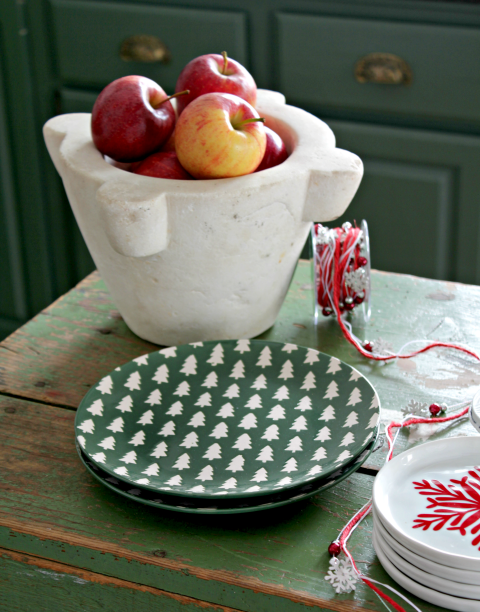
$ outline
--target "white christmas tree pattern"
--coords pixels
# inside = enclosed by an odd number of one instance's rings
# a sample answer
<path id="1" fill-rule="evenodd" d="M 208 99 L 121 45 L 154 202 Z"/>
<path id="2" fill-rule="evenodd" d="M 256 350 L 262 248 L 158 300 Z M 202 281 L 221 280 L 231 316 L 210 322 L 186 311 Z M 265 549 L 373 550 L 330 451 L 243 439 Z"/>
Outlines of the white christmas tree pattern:
<path id="1" fill-rule="evenodd" d="M 124 422 L 123 418 L 121 417 L 117 417 L 119 418 L 114 419 L 110 425 L 105 428 L 108 429 L 115 433 L 119 432 L 123 432 Z"/>
<path id="2" fill-rule="evenodd" d="M 256 364 L 258 366 L 264 368 L 268 366 L 271 366 L 271 351 L 269 347 L 265 346 L 261 352 L 258 360 Z"/>
<path id="3" fill-rule="evenodd" d="M 374 395 L 370 406 L 369 409 L 375 409 L 380 407 L 378 395 L 375 392 L 375 395 Z"/>
<path id="4" fill-rule="evenodd" d="M 206 406 L 211 406 L 211 396 L 209 392 L 205 392 L 207 393 L 202 394 L 199 398 L 195 404 L 195 406 L 205 407 Z"/>
<path id="5" fill-rule="evenodd" d="M 298 432 L 298 431 L 307 430 L 307 422 L 304 416 L 303 415 L 298 417 L 290 428 Z"/>
<path id="6" fill-rule="evenodd" d="M 145 433 L 142 429 L 135 434 L 129 442 L 129 444 L 133 444 L 135 446 L 143 445 L 145 442 Z"/>
<path id="7" fill-rule="evenodd" d="M 265 446 L 260 452 L 256 460 L 260 461 L 264 463 L 268 461 L 273 461 L 273 449 L 269 446 Z"/>
<path id="8" fill-rule="evenodd" d="M 243 428 L 246 429 L 256 428 L 257 426 L 257 419 L 254 413 L 248 413 L 248 414 L 244 416 L 241 422 L 240 422 L 238 426 Z"/>
<path id="9" fill-rule="evenodd" d="M 182 477 L 179 475 L 175 475 L 166 482 L 167 485 L 174 486 L 180 486 L 182 483 Z"/>
<path id="10" fill-rule="evenodd" d="M 334 374 L 339 371 L 341 370 L 340 362 L 337 358 L 333 357 L 331 357 L 327 371 L 327 374 Z"/>
<path id="11" fill-rule="evenodd" d="M 134 362 L 138 365 L 147 365 L 148 363 L 148 354 L 144 354 L 146 355 L 143 355 L 133 359 Z"/>
<path id="12" fill-rule="evenodd" d="M 100 452 L 93 455 L 92 456 L 93 461 L 97 462 L 98 463 L 105 463 L 106 459 L 105 453 L 104 452 Z"/>
<path id="13" fill-rule="evenodd" d="M 274 420 L 286 419 L 285 418 L 285 408 L 280 405 L 275 405 L 271 410 L 267 416 L 267 418 Z"/>
<path id="14" fill-rule="evenodd" d="M 233 351 L 237 351 L 242 354 L 245 352 L 249 352 L 250 350 L 250 340 L 246 339 L 239 339 L 236 346 Z"/>
<path id="15" fill-rule="evenodd" d="M 308 372 L 304 380 L 303 385 L 299 388 L 302 390 L 310 390 L 314 388 L 316 388 L 316 384 L 315 377 L 314 373 L 310 371 L 311 372 Z"/>
<path id="16" fill-rule="evenodd" d="M 284 400 L 289 398 L 289 391 L 287 386 L 283 385 L 282 385 L 273 396 L 273 399 L 276 399 L 280 401 Z"/>
<path id="17" fill-rule="evenodd" d="M 199 341 L 200 342 L 194 342 L 190 343 L 190 347 L 191 346 L 195 348 L 204 346 L 203 345 L 203 342 Z"/>
<path id="18" fill-rule="evenodd" d="M 167 456 L 168 447 L 167 443 L 163 441 L 158 444 L 157 445 L 151 455 L 158 459 L 158 458 Z"/>
<path id="19" fill-rule="evenodd" d="M 273 424 L 266 429 L 264 434 L 261 439 L 265 439 L 269 441 L 276 439 L 279 439 L 279 429 L 277 425 Z"/>
<path id="20" fill-rule="evenodd" d="M 158 368 L 153 378 L 151 379 L 153 380 L 159 384 L 166 383 L 168 382 L 169 376 L 169 372 L 168 368 L 166 364 L 161 364 Z"/>
<path id="21" fill-rule="evenodd" d="M 150 480 L 147 478 L 143 478 L 133 481 L 138 484 L 144 485 L 145 484 L 149 484 Z"/>
<path id="22" fill-rule="evenodd" d="M 103 410 L 104 406 L 103 403 L 101 399 L 96 399 L 93 403 L 87 410 L 89 412 L 94 416 L 103 416 Z"/>
<path id="23" fill-rule="evenodd" d="M 331 434 L 330 430 L 328 426 L 324 426 L 319 432 L 314 440 L 323 442 L 331 439 Z"/>
<path id="24" fill-rule="evenodd" d="M 210 465 L 206 465 L 200 472 L 196 478 L 198 480 L 205 481 L 209 480 L 213 480 L 214 468 Z"/>
<path id="25" fill-rule="evenodd" d="M 306 358 L 303 364 L 307 364 L 311 365 L 314 363 L 319 361 L 319 352 L 313 349 L 308 349 L 307 352 Z"/>
<path id="26" fill-rule="evenodd" d="M 251 481 L 258 482 L 263 482 L 268 480 L 268 473 L 266 469 L 264 468 L 259 468 L 261 469 L 257 470 L 253 477 L 252 476 Z"/>
<path id="27" fill-rule="evenodd" d="M 85 449 L 86 441 L 85 437 L 81 435 L 78 435 L 77 438 L 77 440 L 82 448 Z"/>
<path id="28" fill-rule="evenodd" d="M 318 465 L 314 465 L 310 470 L 307 475 L 310 476 L 314 476 L 322 472 L 322 467 Z"/>
<path id="29" fill-rule="evenodd" d="M 276 484 L 275 487 L 280 487 L 285 486 L 292 483 L 292 479 L 289 477 L 285 477 Z"/>
<path id="30" fill-rule="evenodd" d="M 286 380 L 294 377 L 293 372 L 293 365 L 291 361 L 287 360 L 283 365 L 281 371 L 279 375 L 279 378 Z"/>
<path id="31" fill-rule="evenodd" d="M 88 419 L 84 421 L 79 425 L 78 424 L 78 429 L 80 429 L 85 433 L 93 434 L 95 427 L 94 421 L 92 419 Z"/>
<path id="32" fill-rule="evenodd" d="M 204 426 L 205 424 L 205 417 L 204 413 L 200 411 L 193 415 L 191 419 L 188 423 L 188 425 L 196 428 L 197 427 Z"/>
<path id="33" fill-rule="evenodd" d="M 123 455 L 125 456 L 119 460 L 127 464 L 135 464 L 137 460 L 137 456 L 136 452 L 133 450 Z"/>
<path id="34" fill-rule="evenodd" d="M 221 454 L 221 446 L 217 443 L 213 443 L 207 450 L 203 457 L 209 460 L 217 459 L 221 459 L 222 455 Z"/>
<path id="35" fill-rule="evenodd" d="M 122 476 L 129 476 L 128 471 L 128 470 L 125 466 L 121 466 L 113 470 L 114 472 L 115 473 Z"/>
<path id="36" fill-rule="evenodd" d="M 358 424 L 358 417 L 356 412 L 352 411 L 347 417 L 347 418 L 343 426 L 344 427 L 351 427 L 357 424 Z"/>
<path id="37" fill-rule="evenodd" d="M 319 447 L 315 452 L 311 460 L 314 461 L 319 461 L 327 457 L 327 455 L 326 451 L 324 447 Z"/>
<path id="38" fill-rule="evenodd" d="M 140 390 L 141 388 L 141 377 L 139 372 L 137 371 L 136 371 L 131 373 L 127 381 L 124 386 L 125 386 L 131 390 L 131 391 L 136 390 Z"/>
<path id="39" fill-rule="evenodd" d="M 367 426 L 367 429 L 374 428 L 377 424 L 380 417 L 381 416 L 377 413 L 375 414 L 373 414 Z"/>
<path id="40" fill-rule="evenodd" d="M 332 380 L 328 386 L 326 392 L 324 396 L 324 399 L 331 399 L 338 396 L 339 395 L 338 390 L 338 386 L 334 379 Z"/>
<path id="41" fill-rule="evenodd" d="M 229 479 L 224 483 L 222 484 L 220 488 L 228 490 L 229 489 L 231 489 L 236 488 L 237 484 L 237 480 L 233 477 Z"/>
<path id="42" fill-rule="evenodd" d="M 363 378 L 363 376 L 358 370 L 352 369 L 351 375 L 349 379 L 349 381 L 356 381 L 362 378 Z"/>
<path id="43" fill-rule="evenodd" d="M 173 346 L 174 347 L 168 347 L 159 351 L 159 354 L 163 355 L 165 358 L 176 357 L 176 353 L 177 347 Z"/>
<path id="44" fill-rule="evenodd" d="M 245 376 L 245 368 L 244 364 L 240 359 L 234 366 L 234 367 L 231 374 L 230 375 L 231 378 L 239 379 L 240 378 L 244 378 Z"/>
<path id="45" fill-rule="evenodd" d="M 147 467 L 143 472 L 142 470 L 142 474 L 146 474 L 148 476 L 156 476 L 159 474 L 160 468 L 158 464 L 157 463 L 153 463 Z"/>
<path id="46" fill-rule="evenodd" d="M 289 354 L 293 351 L 297 350 L 298 348 L 298 346 L 294 344 L 292 344 L 286 343 L 281 350 L 288 353 Z"/>
<path id="47" fill-rule="evenodd" d="M 192 354 L 187 357 L 180 371 L 182 373 L 186 375 L 187 376 L 196 374 L 197 358 Z"/>
<path id="48" fill-rule="evenodd" d="M 248 401 L 245 406 L 245 407 L 253 410 L 258 408 L 262 408 L 262 401 L 260 395 L 256 394 L 255 393 Z"/>
<path id="49" fill-rule="evenodd" d="M 225 363 L 224 362 L 223 357 L 224 357 L 224 353 L 223 348 L 221 344 L 217 344 L 214 348 L 210 357 L 206 362 L 214 366 Z"/>
<path id="50" fill-rule="evenodd" d="M 242 455 L 238 455 L 232 459 L 229 465 L 225 470 L 235 472 L 239 471 L 243 471 L 243 466 L 245 461 L 243 456 Z"/>
<path id="51" fill-rule="evenodd" d="M 205 380 L 202 384 L 201 386 L 203 386 L 208 388 L 217 387 L 218 385 L 218 376 L 216 372 L 212 371 L 207 376 Z"/>
<path id="52" fill-rule="evenodd" d="M 319 418 L 319 420 L 329 421 L 330 420 L 334 420 L 335 418 L 335 411 L 333 406 L 329 405 L 323 410 L 322 414 Z"/>
<path id="53" fill-rule="evenodd" d="M 295 409 L 295 410 L 299 410 L 302 412 L 309 410 L 312 410 L 312 402 L 310 398 L 311 397 L 306 396 L 302 398 L 301 398 Z"/>
<path id="54" fill-rule="evenodd" d="M 170 436 L 175 434 L 175 425 L 174 421 L 168 421 L 168 422 L 164 424 L 158 435 L 161 435 L 165 437 Z"/>
<path id="55" fill-rule="evenodd" d="M 225 422 L 221 422 L 216 425 L 214 429 L 210 435 L 210 437 L 213 437 L 217 439 L 225 437 L 228 437 L 228 427 L 226 423 Z"/>
<path id="56" fill-rule="evenodd" d="M 130 395 L 126 395 L 128 396 L 123 397 L 119 404 L 115 408 L 119 410 L 123 413 L 128 412 L 132 412 L 133 401 Z"/>
<path id="57" fill-rule="evenodd" d="M 349 450 L 345 450 L 339 455 L 335 461 L 335 463 L 339 463 L 343 462 L 348 459 L 352 457 L 352 455 Z"/>
<path id="58" fill-rule="evenodd" d="M 202 485 L 198 485 L 188 490 L 191 492 L 200 493 L 202 493 L 205 491 L 205 487 Z"/>
<path id="59" fill-rule="evenodd" d="M 114 450 L 115 448 L 115 439 L 113 436 L 109 436 L 97 444 L 106 450 Z"/>
<path id="60" fill-rule="evenodd" d="M 145 403 L 147 403 L 152 406 L 155 405 L 160 405 L 162 400 L 162 398 L 161 393 L 159 389 L 154 389 L 150 394 L 148 398 Z"/>
<path id="61" fill-rule="evenodd" d="M 251 387 L 257 390 L 259 390 L 267 388 L 267 381 L 266 377 L 262 374 L 260 374 L 255 380 Z"/>
<path id="62" fill-rule="evenodd" d="M 353 443 L 354 443 L 355 439 L 354 436 L 352 432 L 348 432 L 344 437 L 339 446 L 347 446 Z"/>
<path id="63" fill-rule="evenodd" d="M 355 387 L 352 391 L 350 395 L 349 402 L 348 400 L 347 406 L 353 406 L 362 401 L 361 398 L 361 393 L 359 388 Z"/>
<path id="64" fill-rule="evenodd" d="M 233 447 L 239 450 L 243 450 L 250 449 L 252 448 L 250 436 L 247 433 L 240 435 Z"/>
<path id="65" fill-rule="evenodd" d="M 198 439 L 199 441 L 198 435 L 194 432 L 189 432 L 191 433 L 187 434 L 183 441 L 180 445 L 181 446 L 188 448 L 197 447 L 198 445 Z"/>
<path id="66" fill-rule="evenodd" d="M 293 471 L 297 471 L 298 468 L 296 459 L 292 456 L 285 464 L 284 468 L 280 471 L 289 473 Z"/>
<path id="67" fill-rule="evenodd" d="M 181 397 L 184 396 L 188 396 L 190 393 L 190 386 L 188 382 L 186 381 L 182 381 L 178 386 L 176 392 L 175 390 L 174 395 L 177 395 Z"/>
<path id="68" fill-rule="evenodd" d="M 230 386 L 229 387 L 223 396 L 228 398 L 230 399 L 239 397 L 239 390 L 240 392 L 239 386 L 235 383 Z"/>
<path id="69" fill-rule="evenodd" d="M 190 465 L 190 459 L 189 454 L 185 453 L 178 457 L 178 458 L 176 462 L 173 466 L 173 468 L 180 470 L 187 469 L 189 469 Z"/>
<path id="70" fill-rule="evenodd" d="M 172 416 L 176 416 L 183 413 L 183 405 L 181 401 L 178 401 L 173 404 L 172 405 L 166 413 L 168 415 Z"/>
<path id="71" fill-rule="evenodd" d="M 295 452 L 304 450 L 303 449 L 302 441 L 299 436 L 296 436 L 290 440 L 289 443 L 285 449 L 285 451 Z"/>
<path id="72" fill-rule="evenodd" d="M 153 424 L 153 418 L 154 414 L 152 410 L 147 410 L 141 417 L 137 422 L 138 424 L 145 425 Z"/>
<path id="73" fill-rule="evenodd" d="M 221 408 L 217 414 L 217 416 L 222 418 L 233 417 L 234 415 L 234 408 L 232 404 L 230 403 L 225 403 Z"/>
<path id="74" fill-rule="evenodd" d="M 96 388 L 98 390 L 103 394 L 111 394 L 112 389 L 113 385 L 113 382 L 110 376 L 106 376 L 101 380 Z"/>

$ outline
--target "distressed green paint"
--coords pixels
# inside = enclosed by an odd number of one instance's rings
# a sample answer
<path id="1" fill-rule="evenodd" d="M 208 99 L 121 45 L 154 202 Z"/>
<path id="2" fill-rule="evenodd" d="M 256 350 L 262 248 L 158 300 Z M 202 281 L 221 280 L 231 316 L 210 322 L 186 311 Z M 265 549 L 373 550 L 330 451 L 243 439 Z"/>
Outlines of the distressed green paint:
<path id="1" fill-rule="evenodd" d="M 250 612 L 270 612 L 275 608 L 293 612 L 324 607 L 343 612 L 342 601 L 354 601 L 369 610 L 381 610 L 381 605 L 361 585 L 355 595 L 336 596 L 330 607 L 324 603 L 332 598 L 331 588 L 324 579 L 329 560 L 327 548 L 347 519 L 364 503 L 371 493 L 372 477 L 357 474 L 335 487 L 304 502 L 251 516 L 245 515 L 211 517 L 177 514 L 131 503 L 97 483 L 81 466 L 74 447 L 73 425 L 74 413 L 64 409 L 3 397 L 0 401 L 0 489 L 0 546 L 79 568 Z M 352 544 L 365 568 L 375 579 L 388 580 L 377 564 L 370 540 L 370 527 L 360 527 Z"/>

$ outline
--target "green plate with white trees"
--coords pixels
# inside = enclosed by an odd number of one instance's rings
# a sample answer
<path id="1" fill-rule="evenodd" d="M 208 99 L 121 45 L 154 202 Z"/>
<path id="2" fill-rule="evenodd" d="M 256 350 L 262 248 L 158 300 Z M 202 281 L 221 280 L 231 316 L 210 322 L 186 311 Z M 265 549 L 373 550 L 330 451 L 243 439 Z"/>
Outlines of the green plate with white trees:
<path id="1" fill-rule="evenodd" d="M 149 490 L 199 498 L 236 497 L 253 497 L 288 489 L 335 472 L 361 453 L 371 441 L 376 431 L 380 408 L 378 396 L 369 381 L 357 370 L 335 358 L 306 347 L 258 340 L 232 340 L 228 341 L 196 343 L 163 349 L 137 358 L 110 373 L 89 391 L 78 408 L 75 423 L 76 438 L 85 454 L 91 461 L 116 478 Z"/>

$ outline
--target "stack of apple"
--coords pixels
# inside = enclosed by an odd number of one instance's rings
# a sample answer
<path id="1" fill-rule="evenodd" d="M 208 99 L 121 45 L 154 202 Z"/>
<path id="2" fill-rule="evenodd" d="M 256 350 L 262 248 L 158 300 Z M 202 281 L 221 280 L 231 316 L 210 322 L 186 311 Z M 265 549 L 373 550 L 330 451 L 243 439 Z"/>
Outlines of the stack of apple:
<path id="1" fill-rule="evenodd" d="M 114 160 L 115 165 L 138 174 L 162 178 L 179 179 L 210 179 L 240 176 L 275 166 L 283 162 L 289 156 L 279 135 L 265 125 L 255 108 L 257 87 L 253 78 L 245 68 L 223 52 L 222 55 L 212 54 L 197 57 L 187 64 L 179 76 L 173 96 L 168 96 L 160 86 L 150 79 L 140 76 L 129 76 L 113 81 L 98 96 L 92 112 L 92 135 L 95 146 L 104 155 Z M 177 114 L 171 102 L 176 97 Z"/>

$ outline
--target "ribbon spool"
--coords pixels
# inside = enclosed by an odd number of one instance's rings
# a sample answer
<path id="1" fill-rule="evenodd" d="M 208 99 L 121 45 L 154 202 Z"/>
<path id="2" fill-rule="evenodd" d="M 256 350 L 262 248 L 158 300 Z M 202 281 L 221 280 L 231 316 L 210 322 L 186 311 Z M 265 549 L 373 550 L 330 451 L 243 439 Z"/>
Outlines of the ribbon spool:
<path id="1" fill-rule="evenodd" d="M 367 222 L 363 220 L 359 228 L 347 222 L 340 227 L 331 229 L 319 224 L 313 224 L 311 232 L 311 244 L 313 256 L 313 272 L 315 292 L 314 316 L 315 324 L 319 321 L 320 316 L 330 316 L 336 312 L 334 301 L 336 293 L 338 297 L 338 305 L 341 313 L 351 311 L 361 305 L 364 323 L 368 323 L 371 315 L 371 266 L 369 232 Z"/>

